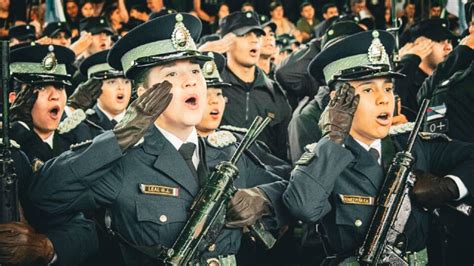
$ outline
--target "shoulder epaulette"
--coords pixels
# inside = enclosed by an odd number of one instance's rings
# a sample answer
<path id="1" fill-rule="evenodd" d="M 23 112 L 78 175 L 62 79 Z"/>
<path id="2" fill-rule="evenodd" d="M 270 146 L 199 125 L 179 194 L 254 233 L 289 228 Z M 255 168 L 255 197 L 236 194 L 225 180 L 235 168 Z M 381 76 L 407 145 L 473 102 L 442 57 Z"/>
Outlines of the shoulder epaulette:
<path id="1" fill-rule="evenodd" d="M 305 165 L 309 164 L 315 156 L 315 151 L 317 143 L 312 143 L 310 144 L 309 144 L 304 147 L 305 151 L 301 157 L 300 157 L 296 163 L 296 165 Z"/>
<path id="2" fill-rule="evenodd" d="M 85 114 L 89 116 L 92 115 L 94 115 L 96 113 L 94 109 L 89 108 L 89 109 L 86 110 Z"/>
<path id="3" fill-rule="evenodd" d="M 21 147 L 15 140 L 11 139 L 10 140 L 10 146 L 14 148 L 20 149 Z M 3 138 L 0 138 L 0 144 L 3 144 Z"/>
<path id="4" fill-rule="evenodd" d="M 439 133 L 423 132 L 419 132 L 418 135 L 421 139 L 426 140 L 431 140 L 440 138 L 445 140 L 448 141 L 452 141 L 452 139 L 450 137 L 443 133 Z"/>
<path id="5" fill-rule="evenodd" d="M 92 142 L 92 141 L 90 138 L 89 140 L 83 141 L 82 142 L 70 145 L 70 149 L 73 151 L 77 150 L 83 147 L 89 146 Z"/>
<path id="6" fill-rule="evenodd" d="M 231 131 L 232 132 L 243 133 L 243 134 L 247 133 L 248 129 L 247 128 L 243 128 L 237 127 L 230 125 L 224 125 L 220 127 L 220 129 L 225 130 Z"/>
<path id="7" fill-rule="evenodd" d="M 414 124 L 413 122 L 409 122 L 407 123 L 406 123 L 390 127 L 389 131 L 389 135 L 395 135 L 403 133 L 409 132 L 414 129 Z"/>
<path id="8" fill-rule="evenodd" d="M 86 115 L 84 111 L 81 109 L 76 109 L 74 112 L 60 123 L 57 129 L 59 134 L 64 134 L 69 132 L 77 127 L 80 123 L 86 119 Z"/>
<path id="9" fill-rule="evenodd" d="M 237 142 L 237 140 L 235 136 L 231 132 L 223 130 L 221 130 L 213 133 L 208 136 L 207 139 L 208 144 L 216 148 L 220 148 L 228 146 Z"/>

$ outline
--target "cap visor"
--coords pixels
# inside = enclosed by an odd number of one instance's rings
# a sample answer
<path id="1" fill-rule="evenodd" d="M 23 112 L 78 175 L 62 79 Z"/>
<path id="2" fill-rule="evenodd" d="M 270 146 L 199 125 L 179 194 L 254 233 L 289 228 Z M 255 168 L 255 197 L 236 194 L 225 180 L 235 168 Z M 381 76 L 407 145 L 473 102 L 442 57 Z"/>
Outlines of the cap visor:
<path id="1" fill-rule="evenodd" d="M 241 36 L 247 34 L 247 33 L 252 31 L 257 33 L 258 34 L 265 35 L 265 33 L 261 27 L 259 26 L 246 26 L 233 30 L 232 32 L 238 36 Z"/>

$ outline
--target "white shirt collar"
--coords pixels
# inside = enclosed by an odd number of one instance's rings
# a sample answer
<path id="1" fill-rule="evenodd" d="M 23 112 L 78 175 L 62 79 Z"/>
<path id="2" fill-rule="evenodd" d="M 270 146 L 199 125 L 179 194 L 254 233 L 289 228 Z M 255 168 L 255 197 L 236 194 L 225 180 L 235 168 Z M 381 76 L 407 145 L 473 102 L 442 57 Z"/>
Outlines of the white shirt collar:
<path id="1" fill-rule="evenodd" d="M 98 109 L 103 112 L 110 121 L 114 120 L 118 123 L 119 122 L 123 119 L 126 110 L 122 111 L 121 113 L 115 116 L 109 113 L 102 108 L 101 108 L 100 104 L 97 104 Z"/>
<path id="2" fill-rule="evenodd" d="M 170 132 L 160 127 L 155 124 L 157 128 L 163 135 L 175 148 L 177 151 L 182 145 L 183 144 L 189 142 L 195 144 L 196 148 L 193 154 L 192 161 L 197 170 L 197 167 L 199 163 L 199 148 L 198 137 L 196 129 L 194 127 L 191 133 L 188 137 L 184 142 L 176 136 Z"/>
<path id="3" fill-rule="evenodd" d="M 366 144 L 354 138 L 355 141 L 360 145 L 367 151 L 368 151 L 372 148 L 376 149 L 378 152 L 380 156 L 379 155 L 378 163 L 381 164 L 381 148 L 382 150 L 381 144 L 381 140 L 379 139 L 375 140 L 374 142 L 369 145 Z"/>
<path id="4" fill-rule="evenodd" d="M 52 150 L 53 148 L 53 141 L 54 135 L 55 133 L 53 132 L 49 137 L 44 140 L 43 141 L 49 145 Z"/>

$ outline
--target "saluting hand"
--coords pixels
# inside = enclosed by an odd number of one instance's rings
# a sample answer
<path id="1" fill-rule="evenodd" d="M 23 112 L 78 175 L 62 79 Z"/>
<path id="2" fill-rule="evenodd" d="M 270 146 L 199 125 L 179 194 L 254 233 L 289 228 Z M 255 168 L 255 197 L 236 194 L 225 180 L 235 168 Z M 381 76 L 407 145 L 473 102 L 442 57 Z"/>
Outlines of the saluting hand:
<path id="1" fill-rule="evenodd" d="M 10 109 L 10 118 L 12 122 L 21 121 L 25 123 L 32 129 L 33 127 L 33 122 L 31 112 L 34 105 L 36 101 L 38 94 L 38 89 L 34 89 L 32 86 L 28 86 L 21 90 L 17 95 Z"/>
<path id="2" fill-rule="evenodd" d="M 172 99 L 172 95 L 170 92 L 172 87 L 171 83 L 165 81 L 162 83 L 158 83 L 154 85 L 138 98 L 128 107 L 124 117 L 115 127 L 113 130 L 115 134 L 122 151 L 124 151 L 138 142 L 144 135 L 147 130 L 167 107 Z"/>
<path id="3" fill-rule="evenodd" d="M 19 264 L 40 263 L 45 265 L 53 259 L 54 255 L 54 248 L 52 243 L 45 235 L 36 233 L 34 229 L 27 224 L 20 222 L 10 222 L 12 223 L 0 224 L 0 263 Z"/>
<path id="4" fill-rule="evenodd" d="M 324 128 L 329 130 L 329 137 L 334 143 L 342 144 L 344 140 L 349 133 L 352 123 L 353 117 L 358 105 L 359 101 L 359 95 L 355 95 L 355 89 L 348 83 L 337 83 L 336 86 L 336 94 L 334 98 L 329 102 L 327 109 L 328 121 Z"/>
<path id="5" fill-rule="evenodd" d="M 102 80 L 91 78 L 85 82 L 81 83 L 75 90 L 73 94 L 68 98 L 68 106 L 69 106 L 75 109 L 81 109 L 85 111 L 93 106 L 101 94 L 102 92 Z"/>

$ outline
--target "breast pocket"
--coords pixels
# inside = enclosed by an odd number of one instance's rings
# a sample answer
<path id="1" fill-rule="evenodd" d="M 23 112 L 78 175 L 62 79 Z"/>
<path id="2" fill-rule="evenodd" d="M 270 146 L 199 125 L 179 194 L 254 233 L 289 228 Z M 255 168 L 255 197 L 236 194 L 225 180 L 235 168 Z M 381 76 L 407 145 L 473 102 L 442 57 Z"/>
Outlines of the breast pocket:
<path id="1" fill-rule="evenodd" d="M 343 250 L 350 250 L 355 248 L 359 246 L 363 243 L 364 239 L 372 218 L 372 213 L 375 206 L 350 204 L 336 203 L 336 214 L 335 221 L 339 232 L 340 242 L 343 246 Z"/>
<path id="2" fill-rule="evenodd" d="M 145 242 L 157 243 L 158 242 L 167 247 L 171 247 L 180 231 L 183 228 L 188 216 L 184 203 L 181 199 L 172 197 L 161 196 L 147 197 L 139 197 L 136 201 L 136 208 L 137 220 L 140 224 L 145 239 L 149 240 Z"/>

